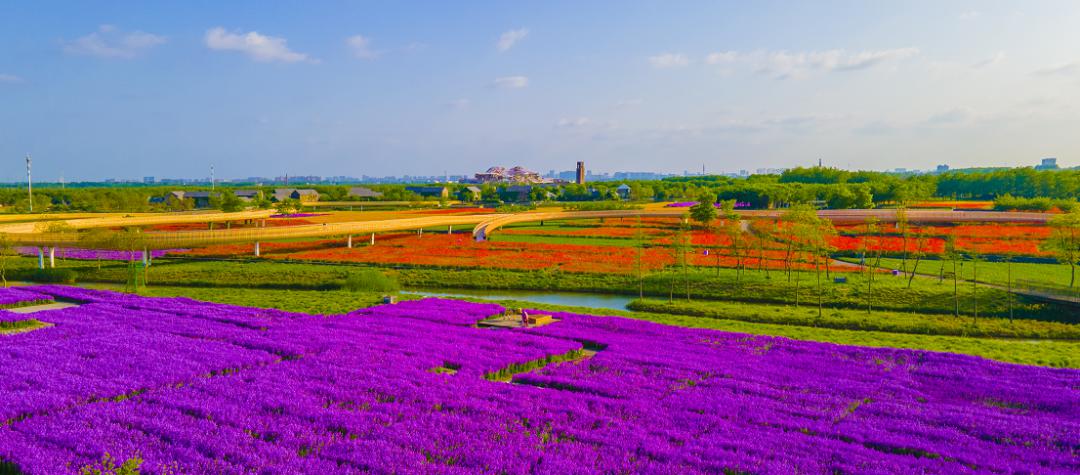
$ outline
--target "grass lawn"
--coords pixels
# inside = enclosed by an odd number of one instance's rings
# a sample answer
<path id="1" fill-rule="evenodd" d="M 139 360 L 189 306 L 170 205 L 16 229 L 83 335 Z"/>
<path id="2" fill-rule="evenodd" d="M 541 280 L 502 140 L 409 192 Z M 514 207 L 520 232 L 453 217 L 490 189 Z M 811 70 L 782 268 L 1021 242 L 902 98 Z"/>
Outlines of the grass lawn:
<path id="1" fill-rule="evenodd" d="M 681 315 L 752 322 L 853 330 L 932 335 L 1080 340 L 1080 325 L 1064 323 L 1022 319 L 1011 321 L 999 317 L 974 319 L 970 316 L 956 317 L 952 315 L 878 311 L 869 313 L 863 310 L 823 308 L 820 316 L 816 305 L 811 303 L 798 307 L 778 305 L 750 305 L 742 303 L 718 301 L 694 302 L 645 299 L 632 302 L 630 308 L 636 311 Z"/>
<path id="2" fill-rule="evenodd" d="M 1070 269 L 1068 265 L 1044 263 L 1025 263 L 1017 262 L 1012 264 L 1012 277 L 1014 284 L 1021 281 L 1057 287 L 1068 287 L 1070 280 Z M 981 261 L 977 263 L 978 281 L 991 284 L 1006 286 L 1008 282 L 1008 263 L 1000 262 Z M 921 274 L 926 274 L 936 276 L 940 274 L 942 264 L 944 264 L 946 273 L 952 272 L 952 262 L 945 260 L 921 260 L 916 271 Z M 971 280 L 976 269 L 972 261 L 958 261 L 957 266 L 958 275 L 964 280 Z M 887 269 L 901 269 L 902 260 L 893 258 L 882 258 L 881 267 Z M 914 266 L 914 260 L 909 259 L 907 265 L 909 272 Z M 843 258 L 849 262 L 858 262 L 858 258 Z"/>

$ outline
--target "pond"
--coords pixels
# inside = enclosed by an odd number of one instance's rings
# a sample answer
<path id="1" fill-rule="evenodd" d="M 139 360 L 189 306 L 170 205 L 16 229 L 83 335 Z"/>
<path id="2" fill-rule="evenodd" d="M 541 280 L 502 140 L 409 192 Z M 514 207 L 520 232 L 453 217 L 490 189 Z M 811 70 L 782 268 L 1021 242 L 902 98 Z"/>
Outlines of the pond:
<path id="1" fill-rule="evenodd" d="M 401 293 L 431 297 L 473 298 L 497 301 L 502 300 L 514 300 L 547 304 L 618 310 L 626 310 L 626 306 L 635 297 L 624 295 L 589 293 L 497 290 L 457 289 L 406 289 Z"/>

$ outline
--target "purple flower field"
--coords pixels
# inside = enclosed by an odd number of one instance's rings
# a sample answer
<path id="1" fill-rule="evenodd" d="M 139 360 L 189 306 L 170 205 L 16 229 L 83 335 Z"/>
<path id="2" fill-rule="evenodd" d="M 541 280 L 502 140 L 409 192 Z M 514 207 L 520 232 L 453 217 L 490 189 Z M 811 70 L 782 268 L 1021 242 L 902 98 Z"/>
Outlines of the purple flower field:
<path id="1" fill-rule="evenodd" d="M 700 202 L 696 201 L 691 201 L 689 202 L 675 202 L 665 205 L 665 207 L 675 208 L 690 207 L 696 206 Z M 750 208 L 750 203 L 746 202 L 736 202 L 734 205 L 735 208 Z M 722 206 L 721 203 L 714 203 L 714 207 L 719 209 Z"/>
<path id="2" fill-rule="evenodd" d="M 270 218 L 297 218 L 310 217 L 323 216 L 327 214 L 323 213 L 291 213 L 289 214 L 275 214 L 270 216 Z"/>
<path id="3" fill-rule="evenodd" d="M 667 326 L 628 319 L 557 313 L 557 323 L 533 329 L 480 329 L 472 324 L 503 309 L 496 305 L 429 299 L 363 309 L 346 315 L 320 316 L 198 302 L 181 298 L 149 298 L 60 286 L 39 286 L 31 290 L 86 304 L 33 315 L 53 326 L 0 339 L 0 473 L 8 465 L 29 474 L 66 474 L 102 459 L 105 452 L 120 461 L 139 455 L 144 461 L 142 473 L 491 473 L 1077 473 L 1080 469 L 1080 371 L 1004 364 L 973 357 L 916 351 L 862 348 Z M 484 379 L 489 372 L 582 349 L 597 351 L 588 358 L 517 374 L 509 384 Z"/>
<path id="4" fill-rule="evenodd" d="M 52 295 L 45 294 L 31 291 L 24 288 L 12 287 L 0 288 L 0 307 L 9 307 L 25 305 L 40 302 L 48 302 L 54 300 Z"/>
<path id="5" fill-rule="evenodd" d="M 91 260 L 112 260 L 125 261 L 130 259 L 141 260 L 143 252 L 138 250 L 134 252 L 118 250 L 73 248 L 58 248 L 55 255 L 57 258 L 68 259 Z M 165 249 L 161 250 L 150 250 L 149 252 L 151 257 L 158 258 L 170 253 L 186 252 L 188 249 Z M 39 251 L 37 247 L 18 247 L 14 249 L 20 254 L 27 256 L 37 256 Z"/>

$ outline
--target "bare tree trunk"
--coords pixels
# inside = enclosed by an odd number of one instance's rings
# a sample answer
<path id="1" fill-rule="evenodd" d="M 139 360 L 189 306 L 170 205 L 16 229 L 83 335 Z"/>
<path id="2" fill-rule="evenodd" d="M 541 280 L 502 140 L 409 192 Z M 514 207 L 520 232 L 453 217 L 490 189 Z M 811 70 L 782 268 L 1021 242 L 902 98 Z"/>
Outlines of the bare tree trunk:
<path id="1" fill-rule="evenodd" d="M 954 278 L 953 276 L 954 286 L 954 305 L 955 317 L 959 318 L 959 309 L 958 286 L 958 279 L 956 265 L 956 260 L 954 257 L 953 262 L 953 270 Z"/>
<path id="2" fill-rule="evenodd" d="M 1007 269 L 1008 291 L 1008 298 L 1009 320 L 1011 324 L 1013 321 L 1013 305 L 1014 295 L 1012 291 L 1012 284 L 1011 271 L 1012 257 L 1007 255 Z"/>
<path id="3" fill-rule="evenodd" d="M 921 256 L 916 255 L 915 259 L 914 266 L 909 275 L 907 286 L 908 289 L 910 289 L 917 270 L 920 262 Z"/>
<path id="4" fill-rule="evenodd" d="M 977 266 L 977 262 L 978 262 L 977 258 L 973 262 L 973 277 L 972 281 L 973 289 L 973 324 L 977 323 L 978 311 L 978 299 Z"/>

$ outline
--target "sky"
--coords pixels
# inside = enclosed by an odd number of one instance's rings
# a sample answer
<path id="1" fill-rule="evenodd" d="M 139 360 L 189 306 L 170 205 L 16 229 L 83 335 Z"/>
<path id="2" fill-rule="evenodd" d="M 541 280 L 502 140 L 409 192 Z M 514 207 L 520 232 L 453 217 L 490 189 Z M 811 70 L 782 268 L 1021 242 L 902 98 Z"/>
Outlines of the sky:
<path id="1" fill-rule="evenodd" d="M 292 175 L 355 176 L 471 174 L 495 165 L 520 165 L 543 172 L 570 169 L 582 159 L 592 171 L 723 172 L 817 164 L 853 169 L 873 169 L 1034 165 L 1041 157 L 1057 157 L 1064 166 L 1080 165 L 1080 2 L 1072 1 L 700 1 L 533 1 L 266 2 L 262 1 L 63 2 L 14 0 L 0 3 L 0 181 L 24 179 L 24 155 L 33 154 L 35 180 L 207 176 L 212 164 L 219 178 Z"/>

